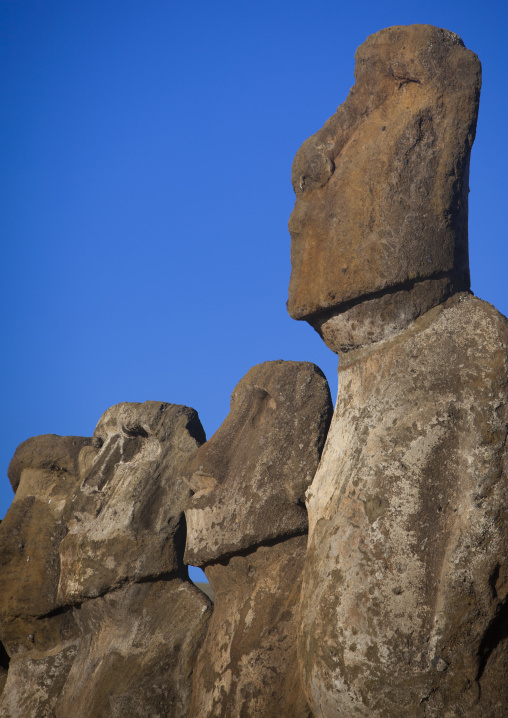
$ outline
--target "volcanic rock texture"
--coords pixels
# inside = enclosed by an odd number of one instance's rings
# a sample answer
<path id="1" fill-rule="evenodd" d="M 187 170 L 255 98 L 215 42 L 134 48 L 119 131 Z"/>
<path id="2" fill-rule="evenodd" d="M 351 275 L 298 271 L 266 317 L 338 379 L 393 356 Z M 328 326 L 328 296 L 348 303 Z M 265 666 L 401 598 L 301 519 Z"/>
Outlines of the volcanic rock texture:
<path id="1" fill-rule="evenodd" d="M 292 268 L 288 306 L 292 318 L 309 320 L 335 352 L 381 339 L 399 329 L 455 291 L 469 289 L 468 245 L 467 226 L 469 156 L 475 133 L 482 71 L 478 59 L 454 33 L 429 26 L 392 27 L 371 36 L 356 52 L 355 83 L 346 100 L 318 132 L 301 145 L 293 164 L 292 180 L 297 200 L 290 220 Z"/>
<path id="2" fill-rule="evenodd" d="M 303 362 L 266 362 L 251 369 L 234 390 L 229 415 L 208 443 L 194 409 L 158 402 L 116 405 L 102 415 L 92 438 L 41 436 L 20 445 L 8 471 L 16 496 L 0 528 L 0 716 L 7 718 L 508 718 L 508 319 L 469 293 L 467 214 L 469 156 L 475 133 L 481 74 L 479 61 L 454 33 L 428 26 L 392 27 L 368 38 L 356 54 L 355 86 L 335 115 L 299 149 L 292 171 L 297 203 L 290 219 L 292 268 L 288 307 L 292 317 L 309 321 L 332 350 L 341 354 L 338 400 L 333 413 L 327 381 L 316 366 Z M 215 594 L 215 606 L 188 580 L 186 564 L 203 566 Z"/>
<path id="3" fill-rule="evenodd" d="M 252 368 L 233 391 L 230 414 L 215 434 L 190 460 L 187 473 L 195 492 L 186 510 L 188 533 L 185 560 L 203 567 L 215 594 L 215 605 L 207 636 L 196 663 L 190 714 L 192 718 L 257 716 L 265 718 L 308 718 L 310 712 L 300 684 L 296 647 L 296 624 L 303 565 L 307 541 L 307 517 L 304 505 L 304 494 L 315 473 L 327 433 L 333 409 L 326 379 L 317 367 L 309 363 L 277 361 L 265 363 Z"/>
<path id="4" fill-rule="evenodd" d="M 309 539 L 300 612 L 300 654 L 304 684 L 315 716 L 347 715 L 390 718 L 401 715 L 481 718 L 506 718 L 508 702 L 508 526 L 507 437 L 508 415 L 508 321 L 488 304 L 462 292 L 418 319 L 412 326 L 379 347 L 353 352 L 340 367 L 337 407 L 318 472 L 308 493 Z"/>
<path id="5" fill-rule="evenodd" d="M 508 420 L 508 323 L 494 308 L 468 294 L 467 251 L 467 202 L 469 154 L 474 136 L 480 85 L 480 63 L 455 34 L 428 26 L 394 27 L 370 37 L 357 51 L 356 83 L 344 105 L 298 152 L 292 171 L 297 200 L 291 220 L 292 262 L 289 308 L 295 318 L 306 318 L 334 351 L 341 353 L 337 404 L 321 462 L 307 496 L 309 531 L 299 618 L 299 656 L 304 688 L 313 714 L 317 717 L 414 718 L 505 718 L 508 714 L 508 497 L 506 444 Z"/>
<path id="6" fill-rule="evenodd" d="M 192 666 L 211 612 L 211 603 L 186 577 L 183 561 L 185 535 L 183 508 L 191 492 L 181 478 L 181 466 L 205 438 L 196 412 L 185 407 L 155 402 L 120 404 L 108 410 L 99 422 L 92 440 L 72 437 L 37 437 L 19 446 L 9 469 L 16 497 L 0 529 L 0 559 L 3 565 L 0 600 L 0 636 L 10 658 L 5 688 L 0 698 L 0 714 L 6 718 L 41 716 L 97 718 L 184 716 L 188 711 Z"/>

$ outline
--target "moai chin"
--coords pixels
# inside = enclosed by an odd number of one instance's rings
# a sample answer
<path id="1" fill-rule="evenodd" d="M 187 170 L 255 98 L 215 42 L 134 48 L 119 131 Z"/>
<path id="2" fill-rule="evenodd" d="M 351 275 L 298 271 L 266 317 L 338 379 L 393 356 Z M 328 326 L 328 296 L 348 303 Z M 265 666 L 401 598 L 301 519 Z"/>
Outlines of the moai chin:
<path id="1" fill-rule="evenodd" d="M 346 100 L 318 132 L 301 145 L 293 163 L 292 180 L 297 202 L 290 219 L 292 273 L 289 290 L 288 310 L 293 319 L 307 319 L 334 352 L 345 351 L 388 337 L 452 294 L 469 289 L 468 242 L 467 228 L 469 157 L 475 134 L 481 79 L 481 66 L 475 54 L 466 49 L 457 34 L 429 26 L 391 27 L 372 36 L 356 51 L 355 83 Z"/>
<path id="2" fill-rule="evenodd" d="M 307 537 L 307 519 L 304 503 L 304 494 L 316 471 L 332 413 L 332 406 L 327 381 L 318 368 L 308 363 L 275 361 L 253 367 L 234 389 L 230 413 L 216 433 L 191 459 L 186 472 L 194 493 L 186 510 L 187 527 L 186 562 L 203 567 L 215 594 L 215 605 L 207 636 L 194 670 L 190 718 L 248 715 L 253 718 L 308 718 L 309 710 L 300 684 L 296 652 L 296 620 Z"/>
<path id="3" fill-rule="evenodd" d="M 356 83 L 344 105 L 298 153 L 294 167 L 297 201 L 291 220 L 293 266 L 289 307 L 292 316 L 309 320 L 333 350 L 341 353 L 337 405 L 318 470 L 307 494 L 309 541 L 305 562 L 298 632 L 300 671 L 305 692 L 315 718 L 355 715 L 366 718 L 422 717 L 506 718 L 508 702 L 508 472 L 506 447 L 508 420 L 508 321 L 491 306 L 467 292 L 467 184 L 469 153 L 474 135 L 480 83 L 480 63 L 455 34 L 428 26 L 392 27 L 369 38 L 357 51 Z"/>

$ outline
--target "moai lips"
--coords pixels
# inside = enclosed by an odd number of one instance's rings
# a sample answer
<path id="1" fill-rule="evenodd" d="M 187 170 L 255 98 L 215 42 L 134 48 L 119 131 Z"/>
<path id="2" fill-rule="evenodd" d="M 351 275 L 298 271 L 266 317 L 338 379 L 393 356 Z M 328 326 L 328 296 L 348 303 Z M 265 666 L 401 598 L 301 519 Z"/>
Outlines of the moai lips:
<path id="1" fill-rule="evenodd" d="M 294 159 L 292 179 L 297 201 L 290 219 L 292 269 L 287 310 L 294 319 L 307 319 L 333 351 L 353 349 L 395 334 L 423 313 L 455 292 L 469 289 L 468 244 L 467 228 L 469 157 L 475 134 L 481 79 L 481 66 L 475 54 L 466 49 L 458 35 L 432 26 L 418 25 L 385 29 L 368 38 L 356 53 L 355 83 L 346 100 L 318 132 L 304 143 Z"/>

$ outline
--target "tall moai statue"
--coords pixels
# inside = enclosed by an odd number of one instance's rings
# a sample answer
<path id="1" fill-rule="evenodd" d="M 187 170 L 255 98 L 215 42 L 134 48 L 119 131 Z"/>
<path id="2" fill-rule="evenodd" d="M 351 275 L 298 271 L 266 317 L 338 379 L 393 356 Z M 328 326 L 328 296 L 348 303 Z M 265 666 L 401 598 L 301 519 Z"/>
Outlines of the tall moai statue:
<path id="1" fill-rule="evenodd" d="M 216 433 L 191 458 L 186 471 L 194 494 L 185 512 L 187 523 L 186 562 L 203 567 L 215 594 L 215 604 L 206 639 L 195 663 L 190 718 L 309 718 L 310 713 L 300 682 L 297 660 L 296 632 L 303 564 L 307 541 L 307 518 L 304 502 L 304 494 L 316 471 L 333 410 L 327 381 L 319 369 L 311 363 L 276 361 L 254 366 L 234 389 L 230 413 Z"/>
<path id="2" fill-rule="evenodd" d="M 307 495 L 309 543 L 305 564 L 299 624 L 299 658 L 304 689 L 315 718 L 353 716 L 373 718 L 418 717 L 506 718 L 508 711 L 508 501 L 507 461 L 508 323 L 505 317 L 469 292 L 467 217 L 469 158 L 475 132 L 481 80 L 480 62 L 456 34 L 430 26 L 391 27 L 370 37 L 356 52 L 355 84 L 344 104 L 297 153 L 292 171 L 297 203 L 290 219 L 292 268 L 288 308 L 294 318 L 307 320 L 340 357 L 338 401 L 319 467 Z"/>

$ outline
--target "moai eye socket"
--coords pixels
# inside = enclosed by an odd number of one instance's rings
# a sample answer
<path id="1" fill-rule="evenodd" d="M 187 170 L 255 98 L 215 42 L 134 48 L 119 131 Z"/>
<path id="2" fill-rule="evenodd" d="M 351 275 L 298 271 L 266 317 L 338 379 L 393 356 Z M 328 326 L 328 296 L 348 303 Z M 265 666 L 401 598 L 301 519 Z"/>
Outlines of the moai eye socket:
<path id="1" fill-rule="evenodd" d="M 102 437 L 98 436 L 94 436 L 92 439 L 92 447 L 98 451 L 101 449 L 104 444 L 104 440 Z"/>
<path id="2" fill-rule="evenodd" d="M 131 437 L 139 437 L 148 438 L 148 433 L 141 425 L 137 424 L 132 424 L 128 425 L 122 425 L 122 431 L 126 436 Z"/>

